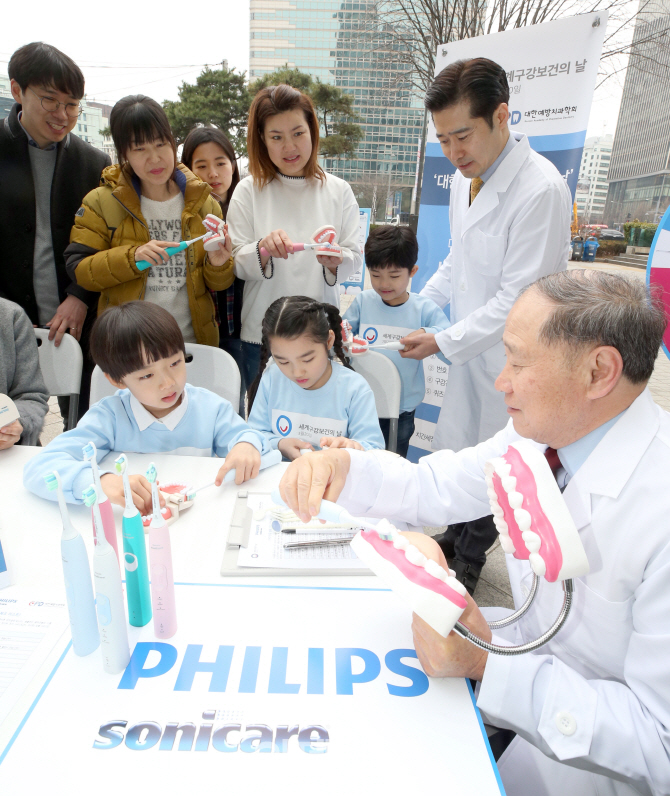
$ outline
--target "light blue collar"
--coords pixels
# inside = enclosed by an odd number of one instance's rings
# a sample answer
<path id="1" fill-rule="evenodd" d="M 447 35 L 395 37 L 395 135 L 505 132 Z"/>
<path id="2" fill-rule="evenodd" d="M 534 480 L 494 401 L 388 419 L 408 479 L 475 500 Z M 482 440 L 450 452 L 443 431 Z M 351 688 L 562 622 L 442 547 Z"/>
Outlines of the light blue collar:
<path id="1" fill-rule="evenodd" d="M 566 483 L 574 476 L 607 433 L 623 415 L 627 410 L 623 412 L 603 424 L 580 439 L 564 447 L 557 450 L 560 461 L 567 474 Z"/>
<path id="2" fill-rule="evenodd" d="M 508 140 L 499 156 L 489 168 L 480 176 L 484 183 L 492 176 L 502 162 L 512 150 L 518 142 L 513 133 L 510 131 Z"/>

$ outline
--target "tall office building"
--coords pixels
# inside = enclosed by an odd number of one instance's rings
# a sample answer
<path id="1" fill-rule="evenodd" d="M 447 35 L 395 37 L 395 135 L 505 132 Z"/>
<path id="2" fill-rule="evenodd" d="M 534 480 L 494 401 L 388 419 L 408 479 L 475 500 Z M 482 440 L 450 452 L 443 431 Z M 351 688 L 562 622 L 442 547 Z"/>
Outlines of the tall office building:
<path id="1" fill-rule="evenodd" d="M 652 222 L 658 219 L 670 203 L 670 50 L 665 37 L 660 35 L 670 24 L 670 0 L 642 0 L 633 38 L 633 50 L 629 60 L 614 141 L 609 176 L 609 188 L 604 216 L 609 225 L 635 219 Z"/>
<path id="2" fill-rule="evenodd" d="M 613 141 L 612 135 L 606 135 L 586 138 L 581 162 L 576 194 L 577 209 L 580 222 L 590 224 L 602 223 L 608 188 L 608 177 Z"/>
<path id="3" fill-rule="evenodd" d="M 388 197 L 402 190 L 402 207 L 392 200 L 389 204 L 396 211 L 409 211 L 417 169 L 417 161 L 424 117 L 422 99 L 411 87 L 408 78 L 408 66 L 392 55 L 398 44 L 379 16 L 379 3 L 372 0 L 345 2 L 341 0 L 250 0 L 250 81 L 287 64 L 325 82 L 340 87 L 355 98 L 355 111 L 360 117 L 365 136 L 352 159 L 325 159 L 325 169 L 350 182 L 357 196 L 367 204 L 374 193 L 379 217 L 384 214 Z"/>

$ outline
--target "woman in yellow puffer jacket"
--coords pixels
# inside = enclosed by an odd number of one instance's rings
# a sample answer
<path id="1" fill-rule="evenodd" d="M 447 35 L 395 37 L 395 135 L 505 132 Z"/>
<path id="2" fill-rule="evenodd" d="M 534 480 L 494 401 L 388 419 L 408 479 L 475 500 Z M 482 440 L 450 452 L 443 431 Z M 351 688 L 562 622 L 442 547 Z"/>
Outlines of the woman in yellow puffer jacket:
<path id="1" fill-rule="evenodd" d="M 122 99 L 114 106 L 110 118 L 110 127 L 120 163 L 107 168 L 102 172 L 101 186 L 87 194 L 76 216 L 66 254 L 68 272 L 82 287 L 101 294 L 98 306 L 99 313 L 107 307 L 140 298 L 160 304 L 173 314 L 179 324 L 186 341 L 217 346 L 219 337 L 214 304 L 209 290 L 224 290 L 234 281 L 232 247 L 228 235 L 218 251 L 205 252 L 201 240 L 169 258 L 164 250 L 182 240 L 189 240 L 207 233 L 202 221 L 208 213 L 221 217 L 220 205 L 210 195 L 210 188 L 176 160 L 176 145 L 166 116 L 160 105 L 146 96 L 138 95 Z"/>

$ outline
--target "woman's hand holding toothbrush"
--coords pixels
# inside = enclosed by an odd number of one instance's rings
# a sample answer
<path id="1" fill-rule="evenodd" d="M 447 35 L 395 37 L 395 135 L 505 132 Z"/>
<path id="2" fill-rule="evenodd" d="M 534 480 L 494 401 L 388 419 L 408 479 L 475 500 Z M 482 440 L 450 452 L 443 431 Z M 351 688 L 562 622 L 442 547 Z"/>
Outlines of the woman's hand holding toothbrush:
<path id="1" fill-rule="evenodd" d="M 150 240 L 149 242 L 138 247 L 135 251 L 135 262 L 146 261 L 156 266 L 165 265 L 169 262 L 169 256 L 164 250 L 176 244 L 173 243 L 154 240 Z"/>
<path id="2" fill-rule="evenodd" d="M 152 502 L 151 485 L 144 475 L 129 475 L 129 481 L 134 503 L 142 515 L 152 514 Z M 112 503 L 125 507 L 125 501 L 122 476 L 111 473 L 101 475 L 100 483 L 104 492 Z M 159 496 L 161 508 L 165 507 L 165 499 L 159 491 Z"/>
<path id="3" fill-rule="evenodd" d="M 286 232 L 280 228 L 271 232 L 259 242 L 259 251 L 262 247 L 269 253 L 266 255 L 261 254 L 261 262 L 264 268 L 271 257 L 276 258 L 287 259 L 289 254 L 294 252 L 292 241 Z"/>

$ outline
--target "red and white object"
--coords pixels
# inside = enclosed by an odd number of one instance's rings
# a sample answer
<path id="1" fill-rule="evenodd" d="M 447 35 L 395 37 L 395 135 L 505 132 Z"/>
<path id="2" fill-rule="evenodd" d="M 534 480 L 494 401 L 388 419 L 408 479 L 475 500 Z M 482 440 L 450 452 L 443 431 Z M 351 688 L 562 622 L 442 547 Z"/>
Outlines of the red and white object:
<path id="1" fill-rule="evenodd" d="M 350 324 L 347 320 L 343 320 L 341 326 L 343 347 L 348 348 L 351 355 L 356 356 L 365 354 L 370 350 L 386 350 L 401 351 L 405 350 L 405 346 L 398 341 L 392 341 L 375 345 L 371 345 L 363 338 L 354 335 Z"/>
<path id="2" fill-rule="evenodd" d="M 195 492 L 192 487 L 184 482 L 171 482 L 161 485 L 159 490 L 165 499 L 167 504 L 161 511 L 161 515 L 165 522 L 168 526 L 175 522 L 179 517 L 181 512 L 191 507 L 195 498 Z M 142 523 L 146 533 L 148 532 L 152 519 L 152 515 L 142 516 Z"/>
<path id="3" fill-rule="evenodd" d="M 528 560 L 534 573 L 550 582 L 583 576 L 589 573 L 589 564 L 581 539 L 548 463 L 543 453 L 528 442 L 521 441 L 511 444 L 503 456 L 492 459 L 485 464 L 485 474 L 491 508 L 504 552 L 522 560 Z"/>
<path id="4" fill-rule="evenodd" d="M 203 224 L 209 233 L 204 237 L 203 244 L 204 249 L 209 252 L 217 250 L 219 243 L 225 246 L 225 235 L 227 231 L 227 226 L 223 220 L 212 214 L 208 214 L 203 221 Z"/>
<path id="5" fill-rule="evenodd" d="M 375 530 L 361 530 L 350 543 L 357 556 L 419 616 L 441 635 L 446 638 L 461 616 L 467 605 L 464 586 L 435 562 L 427 558 L 386 520 L 381 520 Z"/>
<path id="6" fill-rule="evenodd" d="M 336 229 L 331 225 L 326 225 L 317 229 L 313 234 L 309 243 L 293 243 L 293 253 L 312 249 L 321 254 L 326 254 L 330 256 L 339 256 L 341 253 L 341 248 L 334 242 L 337 234 Z M 271 256 L 266 248 L 261 246 L 260 251 L 261 256 Z"/>

